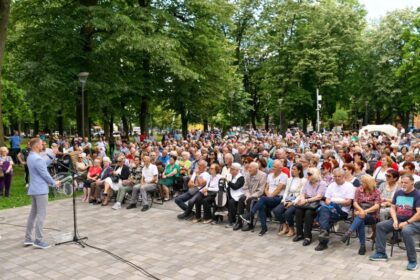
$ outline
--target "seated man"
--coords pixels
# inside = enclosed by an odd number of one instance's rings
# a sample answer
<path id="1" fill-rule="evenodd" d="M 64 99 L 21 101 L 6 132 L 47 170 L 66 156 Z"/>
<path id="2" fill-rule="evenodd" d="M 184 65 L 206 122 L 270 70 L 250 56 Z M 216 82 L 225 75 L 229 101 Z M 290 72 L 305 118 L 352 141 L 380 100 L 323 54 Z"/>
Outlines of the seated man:
<path id="1" fill-rule="evenodd" d="M 266 174 L 259 170 L 259 165 L 255 162 L 251 162 L 249 165 L 249 172 L 245 176 L 245 183 L 243 187 L 243 191 L 244 193 L 241 197 L 238 202 L 238 214 L 243 216 L 245 208 L 249 213 L 252 202 L 257 200 L 263 193 L 266 182 Z M 252 215 L 250 219 L 245 227 L 242 227 L 242 223 L 242 219 L 238 219 L 236 224 L 232 230 L 239 230 L 241 227 L 243 231 L 250 231 L 253 227 L 252 222 Z"/>
<path id="2" fill-rule="evenodd" d="M 203 160 L 200 160 L 197 165 L 197 168 L 191 177 L 188 183 L 188 188 L 189 188 L 187 192 L 179 196 L 175 200 L 175 202 L 184 212 L 178 215 L 178 219 L 187 219 L 192 218 L 193 214 L 192 209 L 195 201 L 190 201 L 194 196 L 201 188 L 205 187 L 210 180 L 210 174 L 206 170 L 207 166 L 207 162 Z M 186 203 L 188 200 L 188 206 Z"/>
<path id="3" fill-rule="evenodd" d="M 414 188 L 414 178 L 410 175 L 403 175 L 401 178 L 401 189 L 396 192 L 393 198 L 390 211 L 391 219 L 378 223 L 376 227 L 376 253 L 368 258 L 373 261 L 388 260 L 385 249 L 387 234 L 392 232 L 395 230 L 400 230 L 405 244 L 408 260 L 407 270 L 415 270 L 417 267 L 417 263 L 416 246 L 414 237 L 420 234 L 420 191 Z"/>
<path id="4" fill-rule="evenodd" d="M 325 204 L 320 206 L 318 214 L 318 219 L 320 226 L 319 245 L 314 249 L 317 251 L 321 251 L 328 248 L 329 235 L 329 231 L 331 224 L 347 217 L 350 211 L 350 208 L 355 195 L 355 189 L 353 184 L 345 181 L 345 172 L 342 168 L 337 168 L 333 171 L 334 179 L 335 181 L 330 184 L 327 189 L 325 195 Z"/>
<path id="5" fill-rule="evenodd" d="M 116 210 L 121 209 L 121 205 L 125 197 L 126 193 L 133 193 L 132 198 L 133 200 L 134 193 L 133 188 L 140 183 L 140 180 L 142 176 L 142 168 L 140 158 L 139 156 L 135 156 L 132 164 L 130 167 L 130 173 L 128 178 L 124 180 L 122 180 L 122 184 L 120 188 L 118 189 L 116 201 L 114 205 L 113 204 L 112 209 Z M 138 198 L 138 193 L 136 193 L 136 198 Z"/>
<path id="6" fill-rule="evenodd" d="M 127 207 L 127 209 L 137 208 L 136 207 L 138 197 L 138 193 L 140 190 L 142 203 L 143 206 L 141 211 L 147 211 L 150 207 L 147 200 L 147 192 L 155 190 L 157 188 L 158 176 L 158 170 L 156 165 L 152 164 L 150 156 L 143 156 L 144 165 L 142 170 L 142 174 L 140 184 L 138 184 L 133 187 L 132 196 L 130 203 Z"/>
<path id="7" fill-rule="evenodd" d="M 270 210 L 274 208 L 279 205 L 282 199 L 287 181 L 287 175 L 282 172 L 282 165 L 280 160 L 275 160 L 272 167 L 273 173 L 270 173 L 267 177 L 264 193 L 266 195 L 261 197 L 248 214 L 240 216 L 242 219 L 250 224 L 253 217 L 258 210 L 261 224 L 261 231 L 258 235 L 263 236 L 267 232 L 266 217 L 266 210 Z"/>

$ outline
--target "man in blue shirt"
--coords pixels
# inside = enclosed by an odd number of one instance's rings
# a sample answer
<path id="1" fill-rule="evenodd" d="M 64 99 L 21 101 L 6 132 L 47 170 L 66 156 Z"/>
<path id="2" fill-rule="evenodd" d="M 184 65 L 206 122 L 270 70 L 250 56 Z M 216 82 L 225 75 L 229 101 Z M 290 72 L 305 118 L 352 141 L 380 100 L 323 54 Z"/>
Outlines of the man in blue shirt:
<path id="1" fill-rule="evenodd" d="M 20 146 L 21 140 L 18 131 L 14 131 L 14 135 L 9 138 L 11 149 L 11 156 L 14 162 L 17 163 L 19 162 L 17 158 L 18 153 L 19 155 L 20 150 Z"/>

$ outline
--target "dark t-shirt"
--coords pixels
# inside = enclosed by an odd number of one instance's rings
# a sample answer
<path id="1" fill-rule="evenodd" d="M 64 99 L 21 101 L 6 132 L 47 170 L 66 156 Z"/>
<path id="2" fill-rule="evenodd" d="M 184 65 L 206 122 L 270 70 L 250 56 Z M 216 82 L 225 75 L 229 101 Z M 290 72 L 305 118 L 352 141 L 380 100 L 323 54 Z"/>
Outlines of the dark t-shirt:
<path id="1" fill-rule="evenodd" d="M 416 214 L 416 208 L 420 208 L 420 193 L 418 190 L 414 189 L 413 191 L 407 194 L 405 193 L 401 190 L 396 191 L 393 198 L 392 203 L 396 206 L 396 210 L 397 218 L 399 222 L 402 222 L 407 220 Z"/>

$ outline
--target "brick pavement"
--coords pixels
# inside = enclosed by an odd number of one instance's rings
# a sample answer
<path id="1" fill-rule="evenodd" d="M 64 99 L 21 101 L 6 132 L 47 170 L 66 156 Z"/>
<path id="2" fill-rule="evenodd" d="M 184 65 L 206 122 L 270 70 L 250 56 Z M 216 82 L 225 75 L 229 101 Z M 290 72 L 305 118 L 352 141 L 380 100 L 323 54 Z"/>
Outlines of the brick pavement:
<path id="1" fill-rule="evenodd" d="M 115 211 L 110 208 L 81 203 L 78 198 L 78 211 L 79 231 L 82 236 L 89 236 L 88 243 L 108 250 L 144 268 L 161 279 L 227 279 L 231 280 L 240 279 L 346 279 L 368 280 L 381 279 L 420 279 L 420 271 L 410 272 L 405 270 L 406 262 L 405 252 L 398 248 L 394 250 L 394 256 L 387 262 L 372 262 L 368 261 L 369 249 L 366 256 L 357 255 L 358 241 L 353 238 L 349 247 L 342 244 L 337 237 L 333 237 L 330 248 L 323 252 L 314 252 L 315 242 L 307 247 L 294 243 L 289 238 L 277 236 L 277 224 L 270 224 L 268 233 L 262 237 L 258 236 L 259 228 L 254 232 L 235 232 L 220 225 L 193 224 L 188 221 L 177 221 L 176 216 L 179 212 L 172 201 L 162 206 L 155 205 L 148 212 L 141 212 L 139 208 L 130 210 L 123 209 Z M 1 245 L 0 256 L 0 279 L 81 279 L 85 280 L 144 279 L 148 278 L 128 265 L 118 261 L 106 254 L 90 248 L 81 248 L 77 245 L 54 246 L 46 250 L 22 247 L 24 228 L 0 224 Z M 45 230 L 46 241 L 52 244 L 66 238 L 71 238 L 72 223 L 71 200 L 50 202 L 45 226 L 59 230 Z M 0 211 L 0 221 L 24 226 L 30 206 Z"/>

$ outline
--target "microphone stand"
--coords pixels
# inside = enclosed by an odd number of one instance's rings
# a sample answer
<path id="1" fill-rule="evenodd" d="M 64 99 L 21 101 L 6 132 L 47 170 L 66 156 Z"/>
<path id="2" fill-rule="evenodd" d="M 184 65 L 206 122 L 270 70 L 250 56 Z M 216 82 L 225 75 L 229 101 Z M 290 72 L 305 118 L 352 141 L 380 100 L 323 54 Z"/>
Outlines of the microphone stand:
<path id="1" fill-rule="evenodd" d="M 73 190 L 72 194 L 73 212 L 73 236 L 72 240 L 61 242 L 55 244 L 56 246 L 65 244 L 74 243 L 78 244 L 79 245 L 85 249 L 85 245 L 80 241 L 82 240 L 86 240 L 89 238 L 87 237 L 80 237 L 78 236 L 77 223 L 76 206 L 75 185 L 75 177 L 76 171 L 70 167 L 67 166 L 57 161 L 54 162 L 71 173 L 72 179 L 72 186 Z"/>

